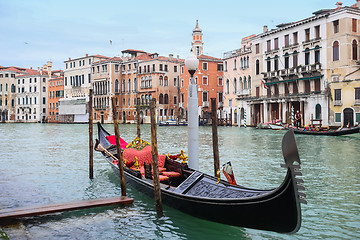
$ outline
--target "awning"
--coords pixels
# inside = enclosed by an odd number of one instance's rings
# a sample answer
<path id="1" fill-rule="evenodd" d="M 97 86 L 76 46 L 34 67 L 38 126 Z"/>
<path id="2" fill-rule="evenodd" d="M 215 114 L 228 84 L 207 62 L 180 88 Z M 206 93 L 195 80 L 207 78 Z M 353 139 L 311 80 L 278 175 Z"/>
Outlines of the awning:
<path id="1" fill-rule="evenodd" d="M 311 77 L 299 78 L 291 79 L 280 81 L 278 81 L 266 83 L 266 86 L 275 84 L 284 83 L 290 82 L 294 82 L 298 80 L 300 81 L 301 80 L 310 80 L 319 79 L 323 76 L 313 76 Z"/>

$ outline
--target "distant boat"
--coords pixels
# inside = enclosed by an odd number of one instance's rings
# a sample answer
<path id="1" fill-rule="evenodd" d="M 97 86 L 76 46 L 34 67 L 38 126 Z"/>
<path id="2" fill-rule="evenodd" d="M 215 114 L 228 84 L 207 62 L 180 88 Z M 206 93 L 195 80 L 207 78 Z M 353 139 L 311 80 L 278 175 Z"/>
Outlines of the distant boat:
<path id="1" fill-rule="evenodd" d="M 356 127 L 344 128 L 340 128 L 336 130 L 332 129 L 328 129 L 304 128 L 297 128 L 293 127 L 295 135 L 296 134 L 317 135 L 328 136 L 338 136 L 350 134 L 359 133 L 360 129 L 360 127 L 358 126 Z"/>
<path id="2" fill-rule="evenodd" d="M 165 121 L 159 121 L 159 126 L 187 126 L 187 123 L 185 122 L 177 122 L 177 121 L 173 119 L 169 119 Z"/>
<path id="3" fill-rule="evenodd" d="M 304 190 L 303 180 L 298 178 L 301 174 L 300 161 L 293 130 L 289 130 L 283 137 L 282 150 L 285 163 L 280 165 L 288 170 L 282 183 L 276 188 L 266 190 L 253 189 L 238 185 L 232 185 L 228 182 L 198 171 L 189 168 L 187 164 L 175 160 L 176 156 L 183 160 L 183 153 L 176 155 L 159 155 L 159 170 L 160 174 L 162 202 L 168 205 L 193 216 L 229 225 L 285 233 L 296 233 L 301 227 L 301 208 L 300 203 L 306 203 L 305 194 L 298 190 Z M 125 163 L 124 164 L 124 173 L 126 182 L 141 192 L 151 197 L 154 195 L 151 167 L 152 158 L 151 145 L 145 141 L 137 138 L 122 149 Z M 95 149 L 101 152 L 114 170 L 116 174 L 119 174 L 116 144 L 108 132 L 98 122 L 98 138 Z"/>
<path id="4" fill-rule="evenodd" d="M 285 129 L 285 128 L 282 123 L 272 124 L 273 123 L 268 123 L 268 126 L 273 130 L 278 130 Z"/>

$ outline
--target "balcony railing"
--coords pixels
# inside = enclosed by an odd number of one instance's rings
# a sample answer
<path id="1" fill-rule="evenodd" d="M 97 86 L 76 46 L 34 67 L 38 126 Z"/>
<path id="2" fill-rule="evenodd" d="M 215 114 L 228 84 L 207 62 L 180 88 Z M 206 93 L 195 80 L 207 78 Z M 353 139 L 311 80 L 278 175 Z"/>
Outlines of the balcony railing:
<path id="1" fill-rule="evenodd" d="M 219 108 L 224 107 L 224 103 L 222 102 L 218 102 L 218 106 Z"/>
<path id="2" fill-rule="evenodd" d="M 205 101 L 202 103 L 202 107 L 209 107 L 209 101 Z"/>
<path id="3" fill-rule="evenodd" d="M 342 106 L 342 104 L 341 100 L 335 100 L 334 102 L 334 106 Z"/>
<path id="4" fill-rule="evenodd" d="M 250 89 L 241 89 L 243 90 L 239 90 L 237 93 L 238 96 L 249 95 L 250 95 Z"/>

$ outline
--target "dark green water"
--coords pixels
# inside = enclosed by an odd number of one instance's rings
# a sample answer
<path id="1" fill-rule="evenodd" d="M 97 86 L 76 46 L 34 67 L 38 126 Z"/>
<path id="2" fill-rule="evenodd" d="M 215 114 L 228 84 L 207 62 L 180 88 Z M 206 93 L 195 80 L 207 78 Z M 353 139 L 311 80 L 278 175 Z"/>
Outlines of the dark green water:
<path id="1" fill-rule="evenodd" d="M 126 207 L 108 207 L 29 218 L 7 226 L 1 226 L 11 239 L 239 239 L 360 239 L 360 163 L 359 158 L 360 134 L 339 137 L 296 136 L 301 160 L 303 177 L 305 183 L 308 205 L 302 205 L 303 222 L 300 231 L 293 235 L 288 235 L 229 226 L 198 219 L 165 206 L 164 211 L 165 217 L 157 220 L 154 201 L 131 188 L 127 187 L 127 196 L 134 198 L 134 205 Z M 0 124 L 0 209 L 21 207 L 118 196 L 121 192 L 119 180 L 99 153 L 94 152 L 94 180 L 88 180 L 88 125 L 18 124 Z M 287 171 L 279 166 L 283 161 L 281 149 L 281 141 L 284 131 L 258 130 L 250 128 L 220 127 L 218 132 L 220 157 L 221 164 L 231 160 L 238 184 L 263 189 L 277 187 L 282 181 Z M 181 148 L 187 151 L 187 127 L 158 127 L 158 137 L 159 153 L 180 153 Z M 211 127 L 200 127 L 200 170 L 213 174 Z M 128 142 L 136 135 L 136 125 L 120 125 L 121 135 Z M 150 126 L 142 125 L 142 135 L 145 140 L 150 140 Z M 109 131 L 113 133 L 113 125 L 105 125 Z"/>

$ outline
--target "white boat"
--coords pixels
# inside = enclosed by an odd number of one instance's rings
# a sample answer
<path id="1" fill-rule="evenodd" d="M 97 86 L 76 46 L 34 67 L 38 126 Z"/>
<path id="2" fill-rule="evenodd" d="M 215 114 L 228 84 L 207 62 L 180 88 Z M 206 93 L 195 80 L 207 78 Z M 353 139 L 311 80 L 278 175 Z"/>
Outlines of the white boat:
<path id="1" fill-rule="evenodd" d="M 185 126 L 188 124 L 185 122 L 178 122 L 177 124 L 177 121 L 173 119 L 169 119 L 165 121 L 159 121 L 159 126 Z"/>
<path id="2" fill-rule="evenodd" d="M 285 127 L 281 124 L 283 123 L 272 124 L 274 123 L 268 123 L 268 126 L 273 130 L 278 130 L 285 129 Z"/>

